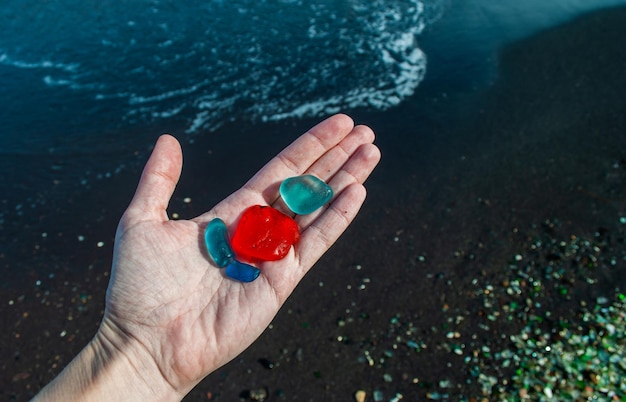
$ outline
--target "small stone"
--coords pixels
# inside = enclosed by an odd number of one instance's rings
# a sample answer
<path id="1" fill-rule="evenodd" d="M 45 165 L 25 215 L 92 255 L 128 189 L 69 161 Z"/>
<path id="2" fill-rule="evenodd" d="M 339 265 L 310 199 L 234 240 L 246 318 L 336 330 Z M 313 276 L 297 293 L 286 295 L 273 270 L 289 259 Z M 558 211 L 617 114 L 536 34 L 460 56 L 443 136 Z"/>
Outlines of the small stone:
<path id="1" fill-rule="evenodd" d="M 333 192 L 332 188 L 319 178 L 311 175 L 303 175 L 286 179 L 281 183 L 280 190 L 280 194 L 286 204 L 294 213 L 303 215 L 312 213 L 330 200 L 333 196 Z"/>
<path id="2" fill-rule="evenodd" d="M 391 399 L 390 398 L 390 402 L 398 402 L 403 399 L 403 395 L 399 393 L 395 393 L 397 394 Z"/>
<path id="3" fill-rule="evenodd" d="M 215 218 L 209 222 L 206 229 L 204 238 L 208 253 L 215 263 L 221 268 L 227 266 L 234 258 L 234 253 L 229 243 L 227 226 L 220 218 Z"/>
<path id="4" fill-rule="evenodd" d="M 26 372 L 21 372 L 14 375 L 13 374 L 12 381 L 15 382 L 16 382 L 24 380 L 29 378 L 30 377 L 30 373 Z"/>
<path id="5" fill-rule="evenodd" d="M 269 392 L 267 388 L 262 388 L 258 389 L 255 389 L 248 391 L 248 398 L 252 401 L 262 402 L 266 400 L 269 396 Z"/>
<path id="6" fill-rule="evenodd" d="M 304 360 L 304 352 L 302 348 L 298 348 L 294 354 L 296 361 L 301 362 Z"/>
<path id="7" fill-rule="evenodd" d="M 546 387 L 544 389 L 544 393 L 548 399 L 553 397 L 553 393 L 551 389 L 552 388 Z"/>
<path id="8" fill-rule="evenodd" d="M 240 262 L 236 260 L 233 260 L 226 266 L 225 273 L 229 278 L 237 280 L 241 282 L 252 282 L 258 277 L 260 273 L 259 269 L 250 265 Z"/>
<path id="9" fill-rule="evenodd" d="M 366 391 L 362 390 L 357 390 L 354 395 L 355 402 L 364 402 L 366 397 Z"/>
<path id="10" fill-rule="evenodd" d="M 263 367 L 270 370 L 274 368 L 275 367 L 275 363 L 266 358 L 262 358 L 257 361 L 263 366 Z"/>
<path id="11" fill-rule="evenodd" d="M 272 261 L 279 260 L 285 257 L 291 248 L 298 240 L 300 236 L 298 225 L 292 218 L 269 206 L 254 205 L 245 210 L 239 222 L 231 240 L 231 244 L 237 258 L 249 261 Z"/>

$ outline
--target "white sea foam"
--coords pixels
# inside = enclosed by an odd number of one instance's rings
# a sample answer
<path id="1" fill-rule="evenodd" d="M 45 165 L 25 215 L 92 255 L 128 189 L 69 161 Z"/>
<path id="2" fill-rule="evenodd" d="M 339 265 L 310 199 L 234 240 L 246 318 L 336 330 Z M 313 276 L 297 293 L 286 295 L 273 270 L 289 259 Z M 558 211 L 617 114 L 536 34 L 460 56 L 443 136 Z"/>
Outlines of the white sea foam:
<path id="1" fill-rule="evenodd" d="M 80 66 L 78 63 L 62 63 L 45 60 L 35 62 L 31 61 L 17 60 L 7 54 L 8 53 L 3 52 L 0 56 L 0 64 L 25 69 L 53 69 L 60 70 L 73 73 L 77 71 Z"/>
<path id="2" fill-rule="evenodd" d="M 212 131 L 217 129 L 225 122 L 223 117 L 224 111 L 232 109 L 237 99 L 236 97 L 216 99 L 215 97 L 209 96 L 196 100 L 196 108 L 203 110 L 196 114 L 193 120 L 185 132 L 192 133 L 202 130 Z"/>
<path id="3" fill-rule="evenodd" d="M 156 95 L 147 96 L 135 95 L 131 95 L 128 101 L 130 105 L 135 104 L 139 104 L 157 102 L 173 98 L 191 94 L 199 90 L 210 83 L 209 79 L 203 81 L 185 88 L 181 88 L 164 92 Z"/>
<path id="4" fill-rule="evenodd" d="M 426 71 L 426 56 L 417 45 L 417 37 L 425 27 L 422 17 L 423 5 L 420 1 L 413 1 L 413 7 L 409 9 L 412 13 L 403 16 L 398 9 L 386 8 L 383 1 L 369 3 L 378 8 L 379 13 L 372 16 L 368 31 L 373 35 L 360 44 L 361 48 L 356 51 L 367 52 L 366 48 L 370 49 L 370 55 L 387 66 L 385 76 L 381 76 L 376 86 L 356 87 L 349 91 L 302 102 L 291 109 L 275 112 L 271 110 L 278 105 L 259 105 L 256 109 L 263 121 L 275 121 L 289 118 L 311 116 L 335 113 L 343 109 L 362 107 L 372 107 L 378 109 L 386 109 L 397 105 L 408 97 L 412 96 L 423 78 Z M 407 17 L 411 22 L 404 31 L 391 30 L 389 25 L 402 19 Z M 355 4 L 355 10 L 364 10 L 363 4 Z M 316 28 L 309 27 L 309 31 L 319 35 Z"/>
<path id="5" fill-rule="evenodd" d="M 352 46 L 347 50 L 353 57 L 363 54 L 371 65 L 350 65 L 348 60 L 342 60 L 339 49 L 335 58 L 330 58 L 302 77 L 301 82 L 278 97 L 271 90 L 288 80 L 296 81 L 289 66 L 277 65 L 273 74 L 256 73 L 267 81 L 255 94 L 249 92 L 246 78 L 228 83 L 229 89 L 245 89 L 236 95 L 236 100 L 227 102 L 229 108 L 235 102 L 252 98 L 255 102 L 249 109 L 247 115 L 265 121 L 275 121 L 288 118 L 324 115 L 352 108 L 365 107 L 384 109 L 395 106 L 414 93 L 426 72 L 426 56 L 418 47 L 417 38 L 425 26 L 423 18 L 424 6 L 418 0 L 389 2 L 390 1 L 347 1 L 354 14 L 359 15 L 359 23 L 363 24 L 360 33 L 356 34 L 350 30 L 351 21 L 345 23 L 339 31 L 339 42 L 328 21 L 340 19 L 334 12 L 329 14 L 320 5 L 318 13 L 308 19 L 309 25 L 306 29 L 306 36 L 312 40 L 327 40 L 326 46 Z M 212 119 L 222 117 L 214 111 L 222 106 L 214 101 L 208 102 L 196 102 L 196 116 L 187 131 L 194 132 L 216 126 Z M 320 95 L 313 95 L 330 80 L 341 80 L 336 78 L 350 70 L 361 70 L 364 80 L 354 80 L 351 87 L 326 88 Z M 310 46 L 305 43 L 300 45 L 302 57 L 310 50 Z M 372 72 L 366 71 L 373 65 Z M 293 75 L 286 77 L 283 73 Z"/>
<path id="6" fill-rule="evenodd" d="M 329 6 L 322 1 L 308 5 L 312 13 L 300 2 L 283 3 L 301 7 L 306 15 L 305 37 L 285 48 L 289 53 L 280 55 L 284 45 L 277 46 L 265 41 L 293 32 L 283 32 L 272 26 L 268 28 L 273 34 L 263 38 L 267 33 L 253 32 L 239 40 L 247 45 L 236 56 L 237 63 L 229 60 L 234 50 L 203 41 L 193 45 L 193 50 L 164 57 L 159 56 L 159 63 L 173 64 L 190 59 L 209 50 L 206 71 L 209 76 L 188 86 L 167 90 L 155 95 L 148 95 L 136 92 L 128 96 L 128 105 L 137 107 L 128 111 L 127 117 L 153 120 L 178 115 L 191 115 L 186 131 L 190 133 L 213 130 L 221 126 L 224 120 L 248 119 L 266 121 L 330 114 L 342 110 L 361 107 L 384 109 L 395 106 L 414 93 L 426 72 L 426 57 L 418 47 L 417 38 L 424 28 L 424 5 L 418 0 L 351 0 L 344 3 L 351 10 L 339 15 L 335 7 Z M 244 3 L 237 8 L 239 14 L 246 15 L 255 10 L 256 3 Z M 313 44 L 318 43 L 326 50 L 317 59 Z M 350 82 L 340 76 L 356 71 L 363 79 L 347 78 Z M 111 98 L 116 95 L 99 94 L 98 99 Z M 167 43 L 169 48 L 175 47 L 169 39 L 158 43 Z M 205 33 L 210 39 L 216 32 L 209 30 Z M 142 68 L 137 67 L 141 73 L 147 73 Z"/>
<path id="7" fill-rule="evenodd" d="M 360 107 L 383 109 L 393 107 L 414 94 L 426 71 L 426 57 L 419 47 L 417 40 L 425 25 L 424 6 L 420 0 L 342 0 L 340 8 L 335 0 L 260 2 L 254 0 L 238 0 L 234 2 L 208 2 L 203 16 L 199 9 L 193 31 L 176 24 L 177 7 L 167 12 L 167 22 L 143 18 L 124 18 L 126 30 L 113 37 L 105 30 L 106 35 L 97 39 L 99 57 L 75 62 L 66 58 L 64 53 L 52 53 L 40 61 L 20 59 L 0 50 L 0 63 L 24 69 L 43 69 L 41 78 L 48 87 L 62 87 L 86 93 L 94 102 L 107 102 L 107 109 L 119 112 L 121 126 L 139 122 L 157 122 L 164 119 L 182 119 L 188 134 L 214 130 L 225 122 L 239 119 L 265 121 L 324 115 Z M 150 32 L 152 36 L 139 36 L 135 32 Z M 157 2 L 159 8 L 169 7 L 164 3 Z M 430 3 L 444 0 L 422 0 Z M 277 25 L 273 19 L 279 19 L 283 22 Z"/>
<path id="8" fill-rule="evenodd" d="M 81 83 L 71 78 L 67 79 L 61 78 L 56 78 L 49 75 L 45 75 L 42 80 L 45 84 L 51 87 L 67 87 L 73 90 L 78 91 L 91 91 L 96 90 L 103 89 L 103 84 L 97 83 Z"/>

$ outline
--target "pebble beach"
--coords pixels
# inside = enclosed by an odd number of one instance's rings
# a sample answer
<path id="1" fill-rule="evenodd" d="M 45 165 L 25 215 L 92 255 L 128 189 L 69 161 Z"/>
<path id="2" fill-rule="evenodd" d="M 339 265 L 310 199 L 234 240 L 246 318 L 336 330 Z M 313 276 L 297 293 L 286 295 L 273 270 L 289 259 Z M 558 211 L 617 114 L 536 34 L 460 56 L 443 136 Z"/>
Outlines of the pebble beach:
<path id="1" fill-rule="evenodd" d="M 464 401 L 521 400 L 626 401 L 626 96 L 626 7 L 596 11 L 504 47 L 497 55 L 497 72 L 489 86 L 443 86 L 427 77 L 411 99 L 383 112 L 360 109 L 350 112 L 356 121 L 373 127 L 384 159 L 367 183 L 368 198 L 357 220 L 305 278 L 262 336 L 240 356 L 205 379 L 187 396 L 186 401 Z M 117 221 L 130 200 L 149 149 L 130 150 L 124 173 L 106 178 L 86 191 L 64 195 L 61 201 L 30 211 L 27 205 L 4 215 L 0 228 L 0 267 L 5 278 L 0 286 L 0 326 L 5 329 L 0 345 L 0 400 L 27 400 L 52 379 L 95 334 L 102 314 Z M 320 119 L 298 119 L 260 124 L 226 124 L 214 135 L 182 144 L 186 165 L 168 212 L 174 220 L 197 216 L 236 189 L 275 153 Z M 210 176 L 242 149 L 253 150 L 226 175 Z M 431 72 L 447 61 L 440 55 L 429 60 Z M 427 55 L 430 42 L 437 32 L 427 32 L 422 45 Z"/>

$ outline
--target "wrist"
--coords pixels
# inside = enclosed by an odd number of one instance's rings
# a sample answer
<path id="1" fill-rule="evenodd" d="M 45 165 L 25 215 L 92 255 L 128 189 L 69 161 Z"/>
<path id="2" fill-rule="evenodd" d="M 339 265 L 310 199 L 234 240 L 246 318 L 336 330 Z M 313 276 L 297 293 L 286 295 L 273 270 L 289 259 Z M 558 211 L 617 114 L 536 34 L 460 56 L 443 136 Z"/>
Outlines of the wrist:
<path id="1" fill-rule="evenodd" d="M 185 396 L 177 391 L 165 380 L 156 363 L 145 347 L 135 340 L 125 338 L 111 322 L 105 319 L 101 325 L 95 337 L 90 342 L 79 354 L 35 399 L 44 401 L 51 400 L 67 400 L 109 401 L 113 400 L 124 401 L 179 401 Z"/>

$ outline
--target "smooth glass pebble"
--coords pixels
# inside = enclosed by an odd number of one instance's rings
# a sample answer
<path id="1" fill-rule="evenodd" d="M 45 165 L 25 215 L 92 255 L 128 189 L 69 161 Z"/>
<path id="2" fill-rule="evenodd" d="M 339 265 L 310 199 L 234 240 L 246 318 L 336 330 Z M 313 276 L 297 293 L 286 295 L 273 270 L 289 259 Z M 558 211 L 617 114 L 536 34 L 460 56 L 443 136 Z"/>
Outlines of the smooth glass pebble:
<path id="1" fill-rule="evenodd" d="M 234 258 L 234 253 L 230 245 L 228 237 L 228 230 L 224 222 L 219 218 L 215 218 L 209 222 L 206 229 L 204 238 L 208 253 L 215 263 L 221 268 L 227 266 Z"/>
<path id="2" fill-rule="evenodd" d="M 312 175 L 303 175 L 286 179 L 281 183 L 280 190 L 280 194 L 286 204 L 294 213 L 302 215 L 310 214 L 328 202 L 333 196 L 333 191 L 330 186 L 320 179 Z"/>
<path id="3" fill-rule="evenodd" d="M 232 260 L 226 267 L 225 272 L 226 276 L 232 279 L 243 282 L 251 282 L 255 280 L 260 274 L 260 270 L 253 266 L 240 262 L 236 260 Z"/>
<path id="4" fill-rule="evenodd" d="M 285 257 L 293 245 L 298 241 L 300 234 L 297 223 L 290 217 L 270 206 L 254 205 L 245 210 L 236 228 L 231 240 L 231 244 L 237 259 L 248 261 L 272 261 L 279 260 Z"/>

